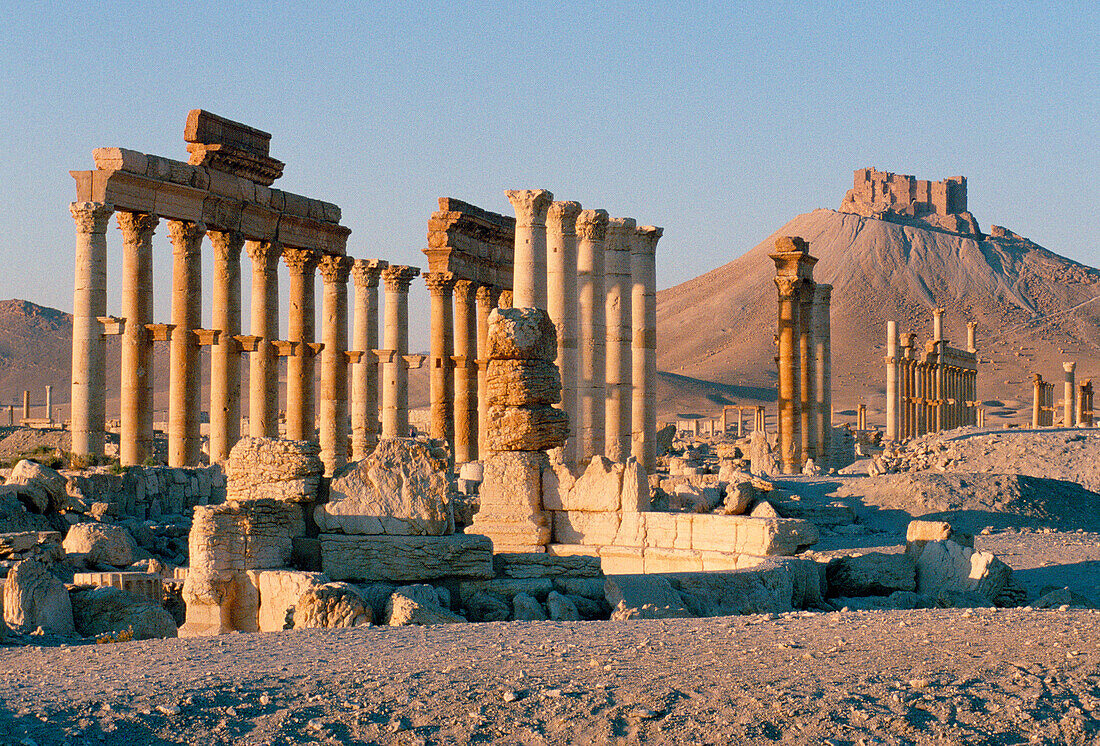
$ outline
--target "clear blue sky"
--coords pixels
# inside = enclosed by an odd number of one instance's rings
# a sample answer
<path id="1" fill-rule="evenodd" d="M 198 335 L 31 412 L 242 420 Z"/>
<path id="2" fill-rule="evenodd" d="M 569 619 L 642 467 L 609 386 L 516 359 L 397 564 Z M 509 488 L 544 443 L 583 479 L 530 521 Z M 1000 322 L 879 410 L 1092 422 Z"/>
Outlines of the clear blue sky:
<path id="1" fill-rule="evenodd" d="M 68 169 L 92 169 L 91 149 L 114 145 L 186 160 L 182 131 L 187 110 L 202 107 L 272 132 L 272 154 L 288 164 L 278 187 L 340 204 L 351 233 L 348 253 L 423 266 L 426 223 L 438 196 L 453 196 L 510 214 L 504 189 L 536 187 L 666 229 L 658 250 L 659 286 L 668 287 L 721 265 L 750 248 L 795 215 L 819 207 L 837 207 L 857 167 L 869 166 L 936 179 L 959 174 L 969 177 L 970 207 L 981 225 L 1003 224 L 1057 252 L 1093 265 L 1100 264 L 1100 3 L 1074 3 L 618 3 L 395 3 L 390 8 L 348 3 L 14 3 L 0 30 L 0 298 L 19 297 L 71 311 L 73 225 L 66 208 L 75 193 Z M 167 315 L 168 248 L 163 227 L 157 238 L 157 316 Z M 112 226 L 111 310 L 116 310 L 120 236 Z M 427 295 L 414 304 L 414 335 L 422 322 Z"/>

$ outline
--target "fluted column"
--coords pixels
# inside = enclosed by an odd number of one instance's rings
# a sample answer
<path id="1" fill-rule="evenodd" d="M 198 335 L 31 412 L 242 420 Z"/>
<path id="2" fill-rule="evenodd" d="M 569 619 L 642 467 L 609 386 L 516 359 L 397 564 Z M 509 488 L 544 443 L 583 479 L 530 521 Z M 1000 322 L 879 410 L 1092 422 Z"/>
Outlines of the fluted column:
<path id="1" fill-rule="evenodd" d="M 281 245 L 274 242 L 250 240 L 246 242 L 246 250 L 252 261 L 251 306 L 251 335 L 256 338 L 254 348 L 250 354 L 249 395 L 249 434 L 253 437 L 278 437 L 278 374 L 276 349 L 273 343 L 278 337 L 278 281 L 277 268 L 282 249 Z"/>
<path id="2" fill-rule="evenodd" d="M 605 454 L 611 461 L 625 461 L 630 454 L 631 446 L 631 331 L 631 288 L 630 257 L 631 239 L 636 229 L 636 221 L 630 218 L 613 218 L 609 222 L 605 252 L 605 310 L 606 332 L 605 355 Z"/>
<path id="3" fill-rule="evenodd" d="M 454 459 L 457 464 L 478 460 L 478 418 L 477 317 L 475 301 L 475 294 L 479 289 L 476 282 L 462 278 L 454 283 L 453 377 L 454 403 Z"/>
<path id="4" fill-rule="evenodd" d="M 528 190 L 507 190 L 506 195 L 516 212 L 515 239 L 513 265 L 513 306 L 519 308 L 534 307 L 546 309 L 546 241 L 546 214 L 554 195 L 545 189 Z"/>
<path id="5" fill-rule="evenodd" d="M 286 438 L 300 440 L 313 440 L 316 420 L 315 409 L 316 399 L 314 353 L 309 344 L 315 342 L 315 271 L 321 256 L 319 252 L 309 249 L 285 248 L 282 256 L 288 270 L 289 290 L 288 329 L 288 341 L 296 343 L 293 354 L 286 357 Z"/>
<path id="6" fill-rule="evenodd" d="M 99 319 L 106 315 L 106 296 L 107 252 L 106 229 L 114 209 L 112 205 L 92 202 L 75 202 L 70 204 L 70 211 L 76 225 L 71 384 L 71 449 L 74 454 L 85 456 L 102 456 L 104 451 L 105 416 L 106 350 L 103 327 Z"/>
<path id="7" fill-rule="evenodd" d="M 1076 362 L 1063 362 L 1064 378 L 1063 423 L 1065 427 L 1073 427 L 1075 424 L 1075 400 L 1076 396 L 1075 375 Z"/>
<path id="8" fill-rule="evenodd" d="M 379 362 L 373 351 L 378 348 L 378 286 L 382 270 L 389 265 L 387 261 L 374 259 L 355 259 L 352 269 L 355 291 L 355 305 L 352 349 L 362 352 L 358 362 L 352 367 L 352 404 L 351 417 L 352 439 L 352 459 L 357 461 L 367 457 L 377 443 L 379 432 L 378 366 Z"/>
<path id="9" fill-rule="evenodd" d="M 194 330 L 201 328 L 202 306 L 201 246 L 206 229 L 204 224 L 186 221 L 169 220 L 168 230 L 173 249 L 173 259 L 170 354 L 168 433 L 168 464 L 173 467 L 190 466 L 199 464 L 201 449 L 200 421 L 201 409 L 200 353 L 199 340 Z"/>
<path id="10" fill-rule="evenodd" d="M 579 421 L 574 430 L 578 439 L 577 457 L 579 464 L 587 464 L 594 455 L 604 453 L 605 402 L 604 398 L 605 366 L 605 277 L 604 266 L 605 244 L 609 221 L 608 214 L 605 210 L 583 210 L 578 216 L 576 227 L 578 238 L 577 282 L 578 318 L 578 405 Z"/>
<path id="11" fill-rule="evenodd" d="M 778 275 L 774 280 L 778 290 L 778 386 L 777 405 L 779 432 L 779 452 L 783 473 L 796 474 L 801 471 L 801 424 L 798 412 L 800 369 L 800 357 L 799 353 L 800 303 L 799 299 L 802 281 L 796 278 Z"/>
<path id="12" fill-rule="evenodd" d="M 898 414 L 898 374 L 899 370 L 897 345 L 898 341 L 896 322 L 890 319 L 887 323 L 886 340 L 886 386 L 885 403 L 886 415 L 885 438 L 889 441 L 899 441 Z"/>
<path id="13" fill-rule="evenodd" d="M 831 285 L 816 283 L 813 297 L 811 329 L 812 333 L 814 374 L 813 403 L 811 407 L 814 411 L 814 443 L 817 462 L 824 470 L 828 468 L 831 451 L 832 425 L 831 348 Z"/>
<path id="14" fill-rule="evenodd" d="M 655 226 L 642 226 L 637 229 L 631 241 L 631 370 L 632 394 L 631 417 L 631 453 L 648 475 L 656 470 L 656 284 L 655 255 L 656 245 L 663 233 L 663 229 Z M 738 428 L 740 437 L 741 413 L 738 408 Z"/>
<path id="15" fill-rule="evenodd" d="M 123 466 L 140 465 L 153 454 L 152 362 L 152 338 L 146 326 L 152 323 L 153 290 L 152 281 L 152 235 L 160 219 L 151 214 L 120 211 L 116 217 L 124 239 L 121 310 L 125 322 L 122 340 L 120 410 L 120 461 Z"/>
<path id="16" fill-rule="evenodd" d="M 382 270 L 382 280 L 385 284 L 384 341 L 385 349 L 378 351 L 383 362 L 382 419 L 382 438 L 409 437 L 408 409 L 408 372 L 406 359 L 408 340 L 408 291 L 412 280 L 421 273 L 418 267 L 395 265 Z"/>
<path id="17" fill-rule="evenodd" d="M 348 429 L 347 386 L 347 344 L 348 336 L 347 283 L 353 260 L 349 257 L 324 255 L 318 263 L 323 283 L 322 316 L 321 387 L 319 401 L 319 442 L 326 475 L 330 476 L 347 462 Z"/>
<path id="18" fill-rule="evenodd" d="M 478 457 L 483 446 L 487 441 L 487 432 L 489 400 L 486 379 L 487 374 L 488 334 L 488 315 L 497 306 L 501 292 L 500 288 L 489 285 L 482 285 L 476 290 L 477 310 L 477 428 Z"/>
<path id="19" fill-rule="evenodd" d="M 547 312 L 557 331 L 557 355 L 556 360 L 562 383 L 560 408 L 568 415 L 571 433 L 563 448 L 563 457 L 566 463 L 575 463 L 576 451 L 577 333 L 576 324 L 577 250 L 576 220 L 581 210 L 581 204 L 571 201 L 555 201 L 549 206 L 546 221 L 547 228 L 546 251 Z"/>
<path id="20" fill-rule="evenodd" d="M 240 342 L 236 339 L 241 333 L 241 278 L 240 255 L 244 240 L 240 233 L 209 231 L 209 235 L 213 249 L 212 316 L 212 327 L 220 332 L 216 343 L 211 347 L 210 424 L 209 450 L 211 464 L 226 460 L 232 447 L 240 437 Z"/>
<path id="21" fill-rule="evenodd" d="M 430 434 L 432 438 L 443 439 L 454 446 L 454 383 L 452 374 L 453 338 L 454 327 L 452 297 L 455 277 L 451 272 L 425 273 L 424 278 L 430 293 L 431 303 L 429 367 L 430 419 Z"/>

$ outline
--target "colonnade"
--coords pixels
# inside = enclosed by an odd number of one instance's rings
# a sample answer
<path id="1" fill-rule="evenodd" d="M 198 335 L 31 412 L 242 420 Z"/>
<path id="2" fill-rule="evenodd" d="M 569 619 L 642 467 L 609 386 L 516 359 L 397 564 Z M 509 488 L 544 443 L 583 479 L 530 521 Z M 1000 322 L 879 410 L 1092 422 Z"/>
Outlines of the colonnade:
<path id="1" fill-rule="evenodd" d="M 819 464 L 827 463 L 830 454 L 832 427 L 830 314 L 831 286 L 814 282 L 812 269 L 818 260 L 809 254 L 809 245 L 801 237 L 779 237 L 775 243 L 775 253 L 769 255 L 776 265 L 775 281 L 778 292 L 778 321 L 777 342 L 779 455 L 783 472 L 789 474 L 800 473 L 805 460 L 812 458 Z"/>
<path id="2" fill-rule="evenodd" d="M 1033 374 L 1033 383 L 1032 428 L 1053 426 L 1054 416 L 1054 383 L 1045 381 L 1041 374 Z"/>
<path id="3" fill-rule="evenodd" d="M 943 309 L 935 309 L 933 319 L 933 339 L 926 342 L 923 353 L 916 346 L 916 334 L 909 332 L 898 335 L 896 321 L 887 321 L 886 358 L 886 440 L 897 441 L 917 437 L 923 434 L 977 424 L 977 367 L 976 322 L 967 322 L 967 350 L 951 348 L 943 335 Z"/>
<path id="4" fill-rule="evenodd" d="M 1079 384 L 1075 382 L 1076 362 L 1063 362 L 1063 374 L 1062 427 L 1082 426 L 1091 427 L 1094 421 L 1093 398 L 1093 389 L 1091 379 L 1086 379 Z M 1052 427 L 1055 423 L 1054 383 L 1045 381 L 1041 374 L 1033 374 L 1032 427 Z"/>

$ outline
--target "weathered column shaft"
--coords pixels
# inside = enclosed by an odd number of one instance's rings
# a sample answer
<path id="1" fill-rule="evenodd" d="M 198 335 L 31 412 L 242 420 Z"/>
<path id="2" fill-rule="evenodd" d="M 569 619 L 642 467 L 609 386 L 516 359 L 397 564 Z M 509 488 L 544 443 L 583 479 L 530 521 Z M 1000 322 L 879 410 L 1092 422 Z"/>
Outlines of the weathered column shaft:
<path id="1" fill-rule="evenodd" d="M 507 190 L 506 195 L 516 211 L 515 242 L 513 264 L 513 306 L 518 308 L 533 307 L 546 309 L 546 214 L 553 197 L 551 192 L 541 189 L 528 190 Z"/>
<path id="2" fill-rule="evenodd" d="M 168 433 L 168 464 L 174 467 L 198 465 L 201 452 L 200 420 L 201 412 L 200 345 L 194 330 L 202 327 L 202 304 L 201 247 L 206 228 L 202 223 L 172 220 L 167 224 L 173 249 L 173 265 L 171 311 L 170 363 Z"/>
<path id="3" fill-rule="evenodd" d="M 99 318 L 106 316 L 106 298 L 107 250 L 106 231 L 114 206 L 93 202 L 75 202 L 70 204 L 70 211 L 76 225 L 71 384 L 71 450 L 76 455 L 101 457 L 104 452 L 105 422 L 106 353 L 104 330 Z"/>
<path id="4" fill-rule="evenodd" d="M 478 445 L 477 452 L 479 458 L 483 456 L 484 445 L 487 441 L 487 433 L 489 401 L 487 384 L 488 324 L 488 316 L 497 305 L 501 292 L 500 288 L 489 285 L 482 285 L 476 290 L 477 310 L 477 440 Z"/>
<path id="5" fill-rule="evenodd" d="M 355 259 L 352 269 L 355 289 L 355 306 L 352 348 L 362 353 L 358 361 L 352 368 L 352 400 L 351 419 L 352 441 L 352 459 L 357 461 L 367 457 L 377 443 L 379 432 L 379 360 L 373 351 L 379 347 L 378 328 L 378 288 L 381 271 L 389 265 L 385 261 L 373 259 Z"/>
<path id="6" fill-rule="evenodd" d="M 240 254 L 245 239 L 238 233 L 211 231 L 210 236 L 214 256 L 211 305 L 212 311 L 212 327 L 219 332 L 217 342 L 211 347 L 210 422 L 209 450 L 211 463 L 226 461 L 232 448 L 240 436 L 240 345 L 236 337 L 241 335 L 241 277 Z"/>
<path id="7" fill-rule="evenodd" d="M 418 268 L 401 265 L 394 265 L 382 270 L 382 279 L 385 284 L 384 341 L 385 349 L 380 351 L 383 362 L 382 419 L 382 438 L 409 437 L 408 407 L 408 370 L 406 361 L 408 338 L 408 292 L 411 281 L 421 272 Z"/>
<path id="8" fill-rule="evenodd" d="M 832 424 L 831 353 L 831 285 L 816 283 L 812 311 L 812 329 L 814 376 L 814 415 L 813 419 L 816 459 L 821 467 L 827 470 L 831 452 Z"/>
<path id="9" fill-rule="evenodd" d="M 605 355 L 605 454 L 611 461 L 625 461 L 630 454 L 631 424 L 631 360 L 630 339 L 631 317 L 630 298 L 631 294 L 630 251 L 631 238 L 636 230 L 636 222 L 630 218 L 611 218 L 609 225 L 605 250 L 605 310 L 606 332 Z"/>
<path id="10" fill-rule="evenodd" d="M 454 461 L 459 464 L 478 459 L 478 416 L 477 319 L 475 295 L 478 290 L 477 283 L 465 279 L 456 281 L 454 289 L 453 373 L 454 401 Z"/>
<path id="11" fill-rule="evenodd" d="M 899 433 L 898 410 L 899 397 L 898 384 L 899 363 L 898 358 L 898 342 L 896 322 L 890 319 L 887 323 L 886 336 L 886 385 L 885 402 L 886 414 L 885 437 L 888 441 L 900 441 Z"/>
<path id="12" fill-rule="evenodd" d="M 578 216 L 576 227 L 578 238 L 577 281 L 578 323 L 578 407 L 579 421 L 574 430 L 578 439 L 577 450 L 578 464 L 587 464 L 593 456 L 604 453 L 605 399 L 604 394 L 605 372 L 605 246 L 609 220 L 607 212 L 603 210 L 583 210 Z"/>
<path id="13" fill-rule="evenodd" d="M 314 440 L 316 416 L 315 366 L 313 349 L 309 345 L 315 341 L 316 300 L 315 295 L 315 271 L 321 256 L 319 252 L 308 249 L 286 248 L 283 253 L 283 259 L 288 269 L 289 291 L 288 326 L 288 341 L 296 343 L 293 354 L 286 357 L 286 438 L 298 440 Z"/>
<path id="14" fill-rule="evenodd" d="M 278 281 L 277 266 L 282 250 L 281 245 L 273 242 L 248 240 L 246 244 L 246 250 L 252 260 L 251 305 L 251 336 L 258 338 L 250 355 L 249 376 L 249 434 L 253 437 L 268 437 L 275 438 L 279 437 L 278 406 L 278 370 L 275 343 L 278 335 Z"/>
<path id="15" fill-rule="evenodd" d="M 799 407 L 802 460 L 818 458 L 816 447 L 817 414 L 816 410 L 815 375 L 816 362 L 815 357 L 815 344 L 813 336 L 813 309 L 816 284 L 811 280 L 803 280 L 800 297 L 798 337 L 799 373 Z"/>
<path id="16" fill-rule="evenodd" d="M 790 277 L 774 277 L 778 290 L 778 384 L 777 407 L 779 435 L 778 447 L 783 473 L 795 474 L 800 472 L 802 462 L 800 429 L 801 425 L 798 409 L 800 370 L 800 357 L 798 348 L 800 304 L 799 299 L 801 281 Z"/>
<path id="17" fill-rule="evenodd" d="M 330 476 L 347 462 L 348 447 L 347 368 L 348 313 L 347 308 L 347 283 L 353 260 L 349 257 L 324 255 L 318 265 L 323 280 L 322 320 L 323 349 L 321 355 L 321 387 L 319 401 L 319 442 L 326 475 Z"/>
<path id="18" fill-rule="evenodd" d="M 119 211 L 116 217 L 124 239 L 121 297 L 121 315 L 125 319 L 121 355 L 120 435 L 119 455 L 122 466 L 140 465 L 153 454 L 152 358 L 152 338 L 147 328 L 152 322 L 153 289 L 152 282 L 152 235 L 159 221 L 156 215 Z"/>
<path id="19" fill-rule="evenodd" d="M 631 316 L 632 396 L 631 419 L 632 427 L 631 452 L 647 474 L 655 473 L 656 467 L 656 282 L 655 255 L 656 244 L 664 232 L 660 227 L 644 226 L 638 228 L 631 241 Z M 741 430 L 741 412 L 738 408 L 738 438 Z"/>
<path id="20" fill-rule="evenodd" d="M 557 331 L 557 356 L 555 361 L 561 377 L 561 408 L 569 418 L 570 435 L 564 446 L 563 458 L 566 464 L 575 463 L 578 439 L 576 435 L 577 417 L 577 304 L 576 300 L 577 280 L 577 244 L 576 221 L 581 209 L 580 203 L 569 201 L 555 201 L 549 206 L 547 214 L 546 254 L 547 312 Z"/>
<path id="21" fill-rule="evenodd" d="M 1072 427 L 1076 424 L 1074 418 L 1075 412 L 1075 396 L 1076 392 L 1075 381 L 1075 372 L 1076 362 L 1063 362 L 1064 378 L 1063 423 L 1065 427 Z"/>
<path id="22" fill-rule="evenodd" d="M 452 297 L 455 278 L 451 272 L 425 273 L 424 278 L 431 296 L 429 369 L 430 407 L 430 434 L 432 438 L 443 439 L 452 445 L 452 454 L 454 439 L 454 381 L 452 373 L 453 341 L 454 326 Z"/>

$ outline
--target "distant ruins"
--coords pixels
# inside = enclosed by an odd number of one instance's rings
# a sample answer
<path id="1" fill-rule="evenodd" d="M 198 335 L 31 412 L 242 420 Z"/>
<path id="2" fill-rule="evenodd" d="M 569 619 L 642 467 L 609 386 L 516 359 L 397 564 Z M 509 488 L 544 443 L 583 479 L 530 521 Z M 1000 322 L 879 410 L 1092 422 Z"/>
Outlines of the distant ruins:
<path id="1" fill-rule="evenodd" d="M 913 217 L 922 217 L 929 214 L 946 215 L 967 213 L 967 182 L 964 176 L 951 177 L 941 181 L 918 180 L 913 176 L 880 171 L 873 168 L 863 168 L 854 171 L 853 188 L 846 193 L 839 210 L 872 218 L 887 214 Z"/>
<path id="2" fill-rule="evenodd" d="M 1064 427 L 1082 426 L 1091 428 L 1094 424 L 1094 410 L 1092 379 L 1086 379 L 1078 384 L 1075 380 L 1076 372 L 1076 362 L 1063 362 L 1063 416 L 1060 424 Z M 1053 427 L 1055 423 L 1054 383 L 1045 381 L 1041 374 L 1035 373 L 1033 377 L 1034 386 L 1032 416 L 1032 428 Z"/>

